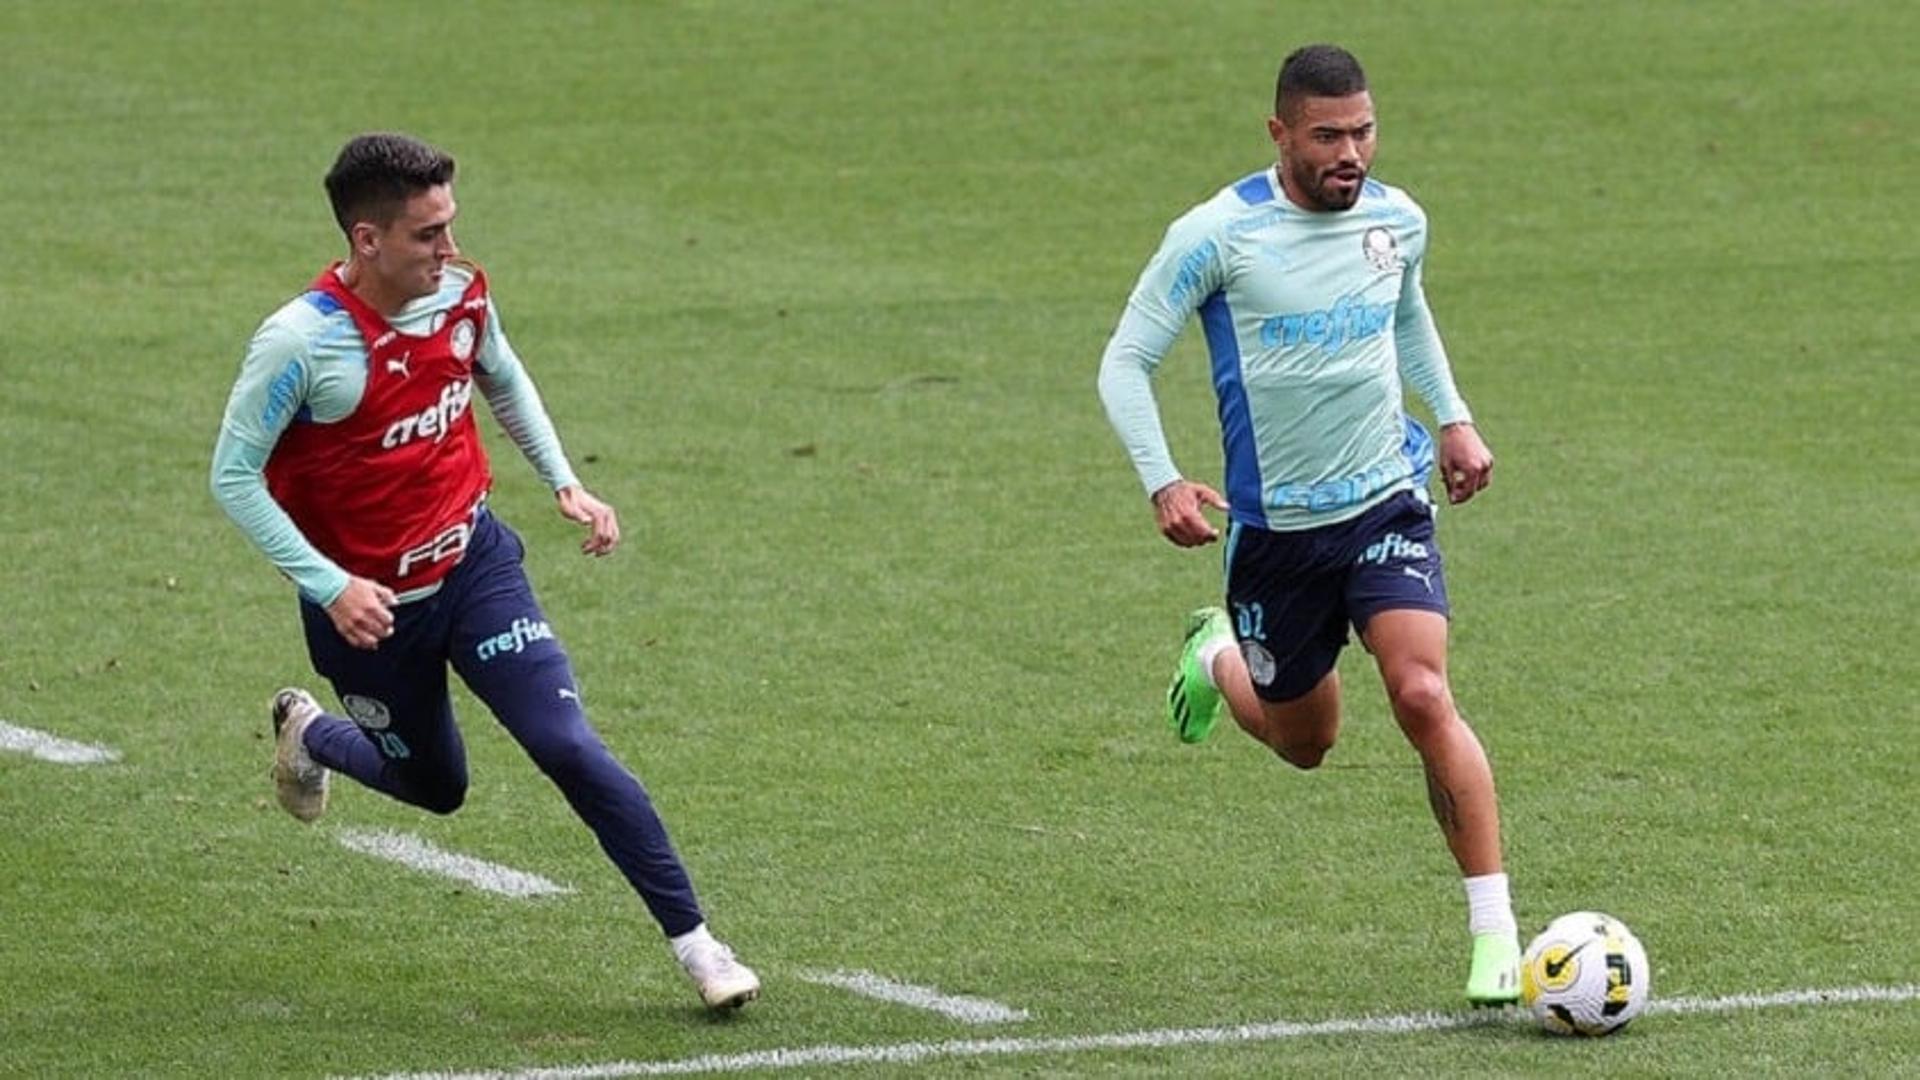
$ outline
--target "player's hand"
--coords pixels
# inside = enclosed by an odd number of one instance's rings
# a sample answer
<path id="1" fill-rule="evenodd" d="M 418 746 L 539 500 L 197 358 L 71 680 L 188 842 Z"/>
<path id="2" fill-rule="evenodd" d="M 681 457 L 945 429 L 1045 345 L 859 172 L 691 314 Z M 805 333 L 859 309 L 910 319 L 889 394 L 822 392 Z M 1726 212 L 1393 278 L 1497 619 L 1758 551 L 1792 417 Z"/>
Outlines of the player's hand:
<path id="1" fill-rule="evenodd" d="M 396 594 L 384 585 L 366 578 L 350 577 L 346 588 L 326 609 L 337 633 L 353 647 L 372 651 L 395 631 L 393 608 L 397 602 Z"/>
<path id="2" fill-rule="evenodd" d="M 1228 506 L 1226 500 L 1215 490 L 1205 485 L 1182 479 L 1166 485 L 1153 493 L 1152 499 L 1161 533 L 1171 542 L 1182 547 L 1202 546 L 1219 539 L 1219 530 L 1201 513 L 1204 505 L 1225 511 Z"/>
<path id="3" fill-rule="evenodd" d="M 612 552 L 621 539 L 617 516 L 613 508 L 577 484 L 556 491 L 559 511 L 565 518 L 589 527 L 589 535 L 580 548 L 584 554 L 603 556 Z"/>
<path id="4" fill-rule="evenodd" d="M 1472 423 L 1457 423 L 1442 427 L 1439 461 L 1449 500 L 1453 504 L 1463 503 L 1490 485 L 1494 458 Z"/>

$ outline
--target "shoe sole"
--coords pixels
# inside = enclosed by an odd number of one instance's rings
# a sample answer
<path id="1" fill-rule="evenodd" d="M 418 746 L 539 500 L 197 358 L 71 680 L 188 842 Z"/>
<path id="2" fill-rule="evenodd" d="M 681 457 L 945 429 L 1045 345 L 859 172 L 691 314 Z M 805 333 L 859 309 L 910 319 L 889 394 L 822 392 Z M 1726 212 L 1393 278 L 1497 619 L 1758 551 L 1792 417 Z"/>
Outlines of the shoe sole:
<path id="1" fill-rule="evenodd" d="M 717 1011 L 736 1010 L 757 999 L 760 992 L 759 987 L 750 987 L 736 992 L 717 1001 L 705 1000 L 709 1008 Z"/>
<path id="2" fill-rule="evenodd" d="M 311 824 L 325 813 L 327 797 L 324 788 L 317 796 L 310 793 L 305 786 L 296 780 L 286 780 L 280 776 L 276 767 L 275 779 L 277 799 L 282 808 L 298 821 Z"/>

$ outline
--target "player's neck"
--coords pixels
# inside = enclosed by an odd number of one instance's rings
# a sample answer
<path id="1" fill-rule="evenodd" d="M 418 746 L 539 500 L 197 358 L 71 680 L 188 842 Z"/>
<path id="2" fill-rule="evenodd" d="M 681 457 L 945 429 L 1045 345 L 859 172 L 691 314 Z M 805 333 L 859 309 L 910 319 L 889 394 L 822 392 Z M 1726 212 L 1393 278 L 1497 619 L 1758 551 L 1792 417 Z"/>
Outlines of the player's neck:
<path id="1" fill-rule="evenodd" d="M 341 283 L 384 319 L 390 319 L 399 313 L 412 298 L 351 257 L 336 271 Z"/>

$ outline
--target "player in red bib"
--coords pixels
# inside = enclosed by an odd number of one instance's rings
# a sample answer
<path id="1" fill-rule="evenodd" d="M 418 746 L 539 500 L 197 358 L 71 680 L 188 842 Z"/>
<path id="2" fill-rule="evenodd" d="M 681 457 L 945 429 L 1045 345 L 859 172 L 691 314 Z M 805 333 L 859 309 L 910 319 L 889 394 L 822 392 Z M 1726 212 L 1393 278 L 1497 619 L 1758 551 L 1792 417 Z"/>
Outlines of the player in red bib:
<path id="1" fill-rule="evenodd" d="M 467 790 L 466 756 L 447 691 L 449 667 L 482 700 L 565 796 L 645 902 L 708 1006 L 733 1008 L 758 996 L 759 978 L 709 932 L 688 876 L 641 783 L 615 759 L 586 719 L 568 658 L 523 573 L 521 539 L 486 507 L 492 474 L 471 412 L 476 391 L 555 495 L 561 514 L 587 527 L 586 554 L 609 555 L 621 540 L 617 515 L 575 477 L 530 378 L 506 339 L 482 272 L 456 259 L 452 158 L 405 135 L 366 135 L 349 141 L 325 179 L 349 252 L 257 330 L 229 400 L 214 457 L 212 489 L 225 510 L 297 588 L 310 658 L 339 696 L 344 714 L 327 713 L 304 689 L 284 689 L 273 697 L 276 789 L 282 806 L 305 822 L 323 813 L 333 770 L 402 801 L 442 814 L 459 808 Z"/>
<path id="2" fill-rule="evenodd" d="M 436 314 L 439 326 L 423 338 L 402 334 L 342 282 L 343 263 L 322 272 L 311 287 L 341 304 L 367 346 L 366 385 L 356 410 L 335 424 L 296 423 L 284 434 L 267 462 L 268 490 L 306 536 L 352 574 L 379 581 L 403 598 L 437 584 L 456 565 L 470 535 L 472 517 L 492 483 L 487 461 L 470 410 L 475 349 L 489 308 L 485 276 L 476 269 L 453 309 Z"/>

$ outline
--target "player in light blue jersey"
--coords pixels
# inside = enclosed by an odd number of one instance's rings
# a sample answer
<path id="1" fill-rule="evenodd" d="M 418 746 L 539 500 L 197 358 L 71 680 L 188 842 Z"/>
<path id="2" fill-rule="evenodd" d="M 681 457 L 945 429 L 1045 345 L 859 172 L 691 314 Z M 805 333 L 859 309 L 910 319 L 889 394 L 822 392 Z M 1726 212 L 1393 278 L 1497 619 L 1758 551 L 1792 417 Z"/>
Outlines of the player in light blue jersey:
<path id="1" fill-rule="evenodd" d="M 1436 459 L 1436 443 L 1405 411 L 1404 385 L 1418 393 L 1439 422 L 1437 461 L 1450 502 L 1463 503 L 1489 484 L 1494 461 L 1455 385 L 1420 284 L 1428 242 L 1426 215 L 1408 195 L 1369 177 L 1377 127 L 1364 73 L 1352 55 L 1332 45 L 1298 49 L 1282 64 L 1269 128 L 1278 164 L 1240 179 L 1174 222 L 1140 278 L 1103 356 L 1098 384 L 1108 415 L 1137 468 L 1163 534 L 1176 545 L 1195 548 L 1220 538 L 1203 507 L 1227 511 L 1226 608 L 1196 610 L 1168 694 L 1167 719 L 1184 742 L 1204 740 L 1225 705 L 1243 729 L 1300 769 L 1316 768 L 1335 741 L 1340 721 L 1338 658 L 1352 626 L 1375 659 L 1398 724 L 1423 760 L 1431 805 L 1465 881 L 1473 943 L 1467 994 L 1476 1006 L 1517 1001 L 1519 945 L 1502 858 L 1494 782 L 1482 745 L 1455 708 L 1446 672 L 1449 610 L 1426 481 Z M 1183 476 L 1170 458 L 1150 380 L 1185 324 L 1197 313 L 1210 355 L 1225 457 L 1225 494 Z"/>

